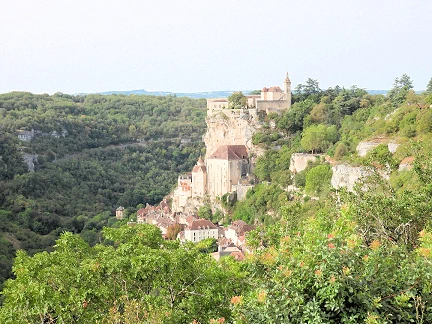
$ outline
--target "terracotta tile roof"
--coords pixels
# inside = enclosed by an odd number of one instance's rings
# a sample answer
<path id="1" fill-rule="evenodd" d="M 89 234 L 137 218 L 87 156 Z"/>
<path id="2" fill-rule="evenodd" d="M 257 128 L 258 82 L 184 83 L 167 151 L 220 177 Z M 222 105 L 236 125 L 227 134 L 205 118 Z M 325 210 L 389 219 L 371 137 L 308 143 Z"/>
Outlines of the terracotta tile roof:
<path id="1" fill-rule="evenodd" d="M 198 167 L 199 166 L 204 166 L 205 164 L 201 156 L 201 154 L 197 162 Z"/>
<path id="2" fill-rule="evenodd" d="M 159 227 L 168 228 L 168 226 L 174 225 L 174 223 L 171 219 L 163 217 L 159 217 L 157 220 L 157 226 Z"/>
<path id="3" fill-rule="evenodd" d="M 193 172 L 198 172 L 200 171 L 205 172 L 207 171 L 206 166 L 195 165 L 192 171 Z"/>
<path id="4" fill-rule="evenodd" d="M 186 223 L 190 226 L 196 219 L 197 221 L 197 218 L 191 215 L 186 218 Z"/>
<path id="5" fill-rule="evenodd" d="M 137 216 L 145 216 L 147 214 L 148 210 L 145 208 L 140 208 L 137 212 Z"/>
<path id="6" fill-rule="evenodd" d="M 271 92 L 282 92 L 281 88 L 278 86 L 273 86 L 269 88 L 268 91 Z"/>
<path id="7" fill-rule="evenodd" d="M 255 226 L 247 224 L 247 223 L 242 220 L 237 220 L 235 221 L 228 227 L 234 230 L 239 238 L 245 235 L 245 233 L 255 229 Z"/>
<path id="8" fill-rule="evenodd" d="M 197 219 L 199 220 L 195 220 L 189 225 L 188 229 L 191 230 L 208 229 L 206 228 L 213 229 L 217 229 L 217 226 L 212 223 L 211 221 L 204 219 Z"/>
<path id="9" fill-rule="evenodd" d="M 247 158 L 248 154 L 246 147 L 243 145 L 225 145 L 221 146 L 212 154 L 210 158 L 215 159 L 235 160 Z"/>
<path id="10" fill-rule="evenodd" d="M 226 247 L 230 245 L 231 243 L 232 245 L 232 243 L 231 239 L 229 239 L 225 237 L 220 237 L 218 240 L 218 245 L 222 247 Z"/>
<path id="11" fill-rule="evenodd" d="M 162 209 L 165 209 L 167 206 L 169 209 L 169 206 L 166 200 L 167 199 L 165 199 L 161 201 L 159 205 Z"/>
<path id="12" fill-rule="evenodd" d="M 278 86 L 273 86 L 269 88 L 264 87 L 262 90 L 262 92 L 282 92 L 281 88 Z"/>
<path id="13" fill-rule="evenodd" d="M 240 252 L 233 252 L 229 255 L 232 256 L 235 260 L 239 261 L 243 261 L 245 258 L 245 257 L 243 253 L 239 251 Z"/>

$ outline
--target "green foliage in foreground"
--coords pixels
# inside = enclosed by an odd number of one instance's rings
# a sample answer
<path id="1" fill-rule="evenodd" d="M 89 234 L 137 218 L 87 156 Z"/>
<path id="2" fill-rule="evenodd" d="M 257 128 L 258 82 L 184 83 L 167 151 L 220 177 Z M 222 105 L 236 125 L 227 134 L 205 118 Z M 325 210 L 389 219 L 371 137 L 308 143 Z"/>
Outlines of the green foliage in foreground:
<path id="1" fill-rule="evenodd" d="M 308 171 L 306 175 L 305 188 L 305 192 L 309 194 L 319 196 L 326 192 L 330 191 L 330 181 L 332 177 L 332 171 L 330 166 L 326 164 L 322 164 L 324 165 L 319 165 L 312 168 Z"/>
<path id="2" fill-rule="evenodd" d="M 375 178 L 363 184 L 356 194 L 347 193 L 326 201 L 312 201 L 302 204 L 279 198 L 286 195 L 278 185 L 258 185 L 235 212 L 254 210 L 252 217 L 258 217 L 276 201 L 280 201 L 278 221 L 263 228 L 259 228 L 248 235 L 249 248 L 255 251 L 245 261 L 235 262 L 230 257 L 217 263 L 206 254 L 214 248 L 214 241 L 181 246 L 176 242 L 162 240 L 160 230 L 150 225 L 103 230 L 106 243 L 91 247 L 79 237 L 65 232 L 58 241 L 53 252 L 43 252 L 31 257 L 24 252 L 19 252 L 13 269 L 16 279 L 8 280 L 3 291 L 5 300 L 0 312 L 0 323 L 52 322 L 61 323 L 190 323 L 194 321 L 201 323 L 223 321 L 237 323 L 429 323 L 432 319 L 432 234 L 430 230 L 432 165 L 428 156 L 420 153 L 414 163 L 414 169 L 411 174 L 418 177 L 418 186 L 409 191 L 396 192 L 387 184 L 378 182 Z"/>
<path id="3" fill-rule="evenodd" d="M 108 239 L 114 241 L 114 246 L 106 245 L 98 245 L 91 247 L 78 236 L 64 232 L 55 247 L 55 251 L 50 253 L 44 252 L 30 257 L 23 251 L 19 252 L 14 265 L 15 280 L 9 280 L 4 291 L 7 300 L 0 310 L 0 323 L 34 323 L 38 322 L 57 323 L 190 323 L 195 319 L 202 323 L 208 322 L 212 318 L 231 318 L 231 311 L 229 307 L 230 298 L 241 291 L 239 271 L 218 264 L 207 254 L 202 253 L 192 244 L 183 246 L 171 241 L 163 242 L 160 231 L 152 225 L 137 225 L 139 226 L 104 230 L 104 236 Z"/>
<path id="4" fill-rule="evenodd" d="M 247 264 L 247 270 L 254 275 L 255 281 L 254 287 L 234 300 L 234 315 L 239 323 L 417 323 L 428 323 L 432 321 L 432 233 L 422 231 L 418 248 L 410 252 L 404 245 L 394 245 L 375 240 L 368 245 L 360 236 L 357 230 L 349 209 L 342 211 L 334 217 L 324 213 L 318 215 L 307 220 L 296 234 L 287 234 L 281 238 L 279 247 L 274 247 L 256 252 Z"/>
<path id="5" fill-rule="evenodd" d="M 24 252 L 19 252 L 14 267 L 16 279 L 8 281 L 4 290 L 5 302 L 0 311 L 0 322 L 6 323 L 52 322 L 61 323 L 190 323 L 216 323 L 224 320 L 228 323 L 429 323 L 432 319 L 432 232 L 421 230 L 415 249 L 403 244 L 375 239 L 368 242 L 359 232 L 355 212 L 346 206 L 339 210 L 326 209 L 292 227 L 292 217 L 299 217 L 297 208 L 293 213 L 285 213 L 282 219 L 267 234 L 272 236 L 272 245 L 259 249 L 243 262 L 236 262 L 229 258 L 217 262 L 198 250 L 202 247 L 189 244 L 183 246 L 171 241 L 162 241 L 160 232 L 156 227 L 149 225 L 104 230 L 104 236 L 115 244 L 90 246 L 77 236 L 65 232 L 57 242 L 54 253 L 43 252 L 30 257 Z"/>

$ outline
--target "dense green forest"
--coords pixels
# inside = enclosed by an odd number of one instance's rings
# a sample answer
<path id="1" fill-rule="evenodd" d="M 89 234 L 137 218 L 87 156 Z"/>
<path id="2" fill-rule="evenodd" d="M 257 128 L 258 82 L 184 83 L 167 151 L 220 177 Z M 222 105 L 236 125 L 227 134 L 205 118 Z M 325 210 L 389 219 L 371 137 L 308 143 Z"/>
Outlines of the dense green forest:
<path id="1" fill-rule="evenodd" d="M 200 139 L 205 130 L 205 101 L 186 98 L 141 96 L 103 95 L 72 96 L 59 93 L 51 96 L 17 92 L 0 95 L 0 255 L 0 286 L 11 274 L 12 260 L 16 249 L 23 249 L 32 255 L 36 252 L 50 250 L 61 232 L 66 230 L 79 234 L 92 245 L 101 240 L 101 229 L 116 222 L 113 211 L 119 206 L 131 207 L 125 211 L 132 214 L 140 204 L 157 204 L 172 189 L 178 174 L 191 169 L 203 148 Z M 23 154 L 37 155 L 34 165 L 35 172 L 28 172 L 28 167 L 23 161 Z M 18 140 L 17 134 L 33 130 L 34 138 L 29 141 Z"/>
<path id="2" fill-rule="evenodd" d="M 7 323 L 43 322 L 48 323 L 362 323 L 432 323 L 432 121 L 432 79 L 424 93 L 416 94 L 408 75 L 397 78 L 388 95 L 371 95 L 358 87 L 320 89 L 317 80 L 309 79 L 294 90 L 292 108 L 281 115 L 272 114 L 263 118 L 263 127 L 253 138 L 254 144 L 267 149 L 257 160 L 254 172 L 259 182 L 243 201 L 221 198 L 228 219 L 242 219 L 258 226 L 246 236 L 248 248 L 253 252 L 240 262 L 228 257 L 217 262 L 196 245 L 162 240 L 159 229 L 150 225 L 129 226 L 108 222 L 97 241 L 79 233 L 79 217 L 56 242 L 52 251 L 30 255 L 22 250 L 18 253 L 13 269 L 15 279 L 7 281 L 3 292 L 5 300 L 0 310 L 0 321 Z M 351 191 L 331 189 L 332 167 L 322 159 L 318 159 L 303 171 L 292 175 L 289 170 L 290 157 L 295 152 L 323 153 L 338 163 L 367 167 L 371 176 L 363 180 Z M 24 177 L 62 168 L 73 175 L 73 166 L 82 163 L 79 159 L 68 159 L 42 165 L 40 171 L 23 174 L 17 162 L 14 176 L 2 182 L 3 192 L 16 191 L 11 185 Z M 89 173 L 87 184 L 91 202 L 74 198 L 79 204 L 97 206 L 105 195 L 91 192 L 93 177 L 103 184 L 120 171 L 113 166 L 113 174 L 101 167 Z M 358 142 L 377 138 L 394 141 L 401 145 L 392 154 L 386 145 L 378 145 L 364 157 L 358 156 L 356 149 Z M 79 153 L 101 162 L 111 165 L 118 149 L 109 147 Z M 201 149 L 193 144 L 184 152 L 165 150 L 176 159 L 182 154 L 185 168 Z M 15 212 L 6 198 L 2 198 L 7 207 L 5 218 L 25 212 L 25 208 Z M 145 188 L 137 194 L 152 199 L 157 197 L 156 189 Z M 135 203 L 133 190 L 125 185 L 132 193 L 113 197 Z M 412 158 L 411 168 L 399 169 L 400 162 L 407 157 Z M 14 201 L 40 199 L 19 194 Z M 80 213 L 89 219 L 99 213 L 88 210 Z M 139 148 L 126 147 L 130 160 Z M 293 192 L 285 189 L 293 184 L 300 190 Z M 11 158 L 17 154 L 8 146 Z M 51 203 L 52 208 L 68 208 Z M 208 217 L 216 217 L 205 207 Z M 33 188 L 31 193 L 44 191 Z"/>

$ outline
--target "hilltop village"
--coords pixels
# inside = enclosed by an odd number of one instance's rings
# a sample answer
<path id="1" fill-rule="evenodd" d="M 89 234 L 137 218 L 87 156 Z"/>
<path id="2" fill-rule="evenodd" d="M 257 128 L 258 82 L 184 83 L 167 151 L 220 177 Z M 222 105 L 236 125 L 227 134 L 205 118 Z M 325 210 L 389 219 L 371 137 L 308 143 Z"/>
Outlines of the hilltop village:
<path id="1" fill-rule="evenodd" d="M 242 107 L 232 107 L 227 98 L 207 99 L 207 130 L 203 138 L 206 148 L 206 156 L 199 158 L 191 172 L 179 175 L 176 189 L 157 206 L 147 206 L 138 210 L 136 216 L 136 223 L 141 224 L 145 223 L 156 225 L 161 231 L 164 238 L 185 241 L 199 242 L 205 239 L 212 238 L 217 240 L 218 251 L 212 255 L 217 259 L 223 255 L 232 255 L 237 259 L 243 259 L 245 253 L 249 252 L 246 243 L 246 233 L 256 227 L 238 219 L 226 227 L 198 217 L 198 208 L 208 205 L 215 209 L 222 209 L 221 200 L 233 198 L 240 201 L 245 199 L 247 190 L 253 188 L 256 181 L 254 175 L 255 159 L 263 153 L 260 148 L 252 144 L 252 135 L 263 127 L 262 117 L 271 113 L 280 115 L 291 108 L 291 82 L 287 72 L 282 91 L 280 86 L 264 87 L 259 95 L 246 95 L 246 104 Z M 337 163 L 328 156 L 322 154 L 294 153 L 291 157 L 289 169 L 293 175 L 306 169 L 309 163 L 321 160 L 330 164 L 332 168 L 331 186 L 336 189 L 344 187 L 352 191 L 357 180 L 368 175 L 368 168 Z M 380 145 L 385 144 L 393 155 L 399 145 L 395 142 L 381 137 L 373 140 L 360 142 L 356 149 L 359 156 L 364 157 L 371 150 Z M 399 170 L 412 169 L 412 158 L 402 160 Z M 123 207 L 118 207 L 116 214 L 117 218 L 123 218 Z M 296 191 L 295 186 L 289 186 L 285 190 Z M 385 171 L 382 176 L 388 177 Z"/>
<path id="2" fill-rule="evenodd" d="M 232 255 L 237 259 L 242 259 L 247 251 L 245 240 L 246 233 L 256 227 L 241 220 L 236 220 L 226 228 L 214 224 L 209 220 L 198 218 L 197 213 L 198 208 L 208 202 L 215 204 L 226 194 L 235 194 L 238 200 L 243 199 L 248 189 L 252 188 L 255 180 L 253 176 L 254 159 L 262 153 L 252 144 L 252 137 L 256 130 L 261 128 L 260 115 L 274 113 L 280 114 L 289 109 L 291 105 L 291 82 L 287 72 L 283 85 L 283 90 L 278 86 L 264 87 L 259 95 L 246 95 L 246 104 L 242 107 L 230 107 L 228 98 L 207 99 L 207 131 L 203 138 L 206 148 L 206 157 L 200 157 L 190 173 L 179 175 L 177 186 L 170 198 L 172 203 L 170 208 L 166 198 L 157 206 L 147 206 L 138 210 L 136 216 L 136 222 L 140 224 L 144 223 L 153 224 L 160 228 L 162 235 L 166 238 L 173 238 L 171 232 L 181 229 L 175 237 L 183 242 L 188 241 L 197 242 L 212 237 L 218 241 L 219 251 L 214 254 L 215 258 L 225 255 Z M 123 207 L 119 207 L 116 212 L 116 218 L 123 218 Z"/>

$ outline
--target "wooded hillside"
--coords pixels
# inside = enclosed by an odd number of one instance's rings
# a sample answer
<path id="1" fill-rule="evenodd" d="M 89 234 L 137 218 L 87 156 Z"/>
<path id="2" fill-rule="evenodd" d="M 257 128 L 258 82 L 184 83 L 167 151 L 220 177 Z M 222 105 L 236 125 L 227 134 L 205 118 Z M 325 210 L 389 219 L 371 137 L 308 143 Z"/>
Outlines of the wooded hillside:
<path id="1" fill-rule="evenodd" d="M 101 240 L 101 227 L 115 223 L 114 211 L 118 206 L 135 207 L 141 204 L 156 204 L 171 191 L 178 174 L 192 168 L 203 147 L 200 141 L 205 129 L 205 101 L 186 98 L 117 95 L 105 96 L 100 95 L 72 96 L 59 93 L 51 96 L 15 92 L 0 95 L 0 249 L 2 253 L 0 261 L 0 283 L 10 276 L 12 260 L 15 250 L 23 249 L 30 253 L 51 249 L 62 230 L 78 233 L 91 245 Z M 34 172 L 30 172 L 23 160 L 23 153 L 34 157 Z M 34 137 L 27 142 L 17 138 L 21 134 L 30 134 Z M 133 209 L 125 211 L 131 214 Z"/>

